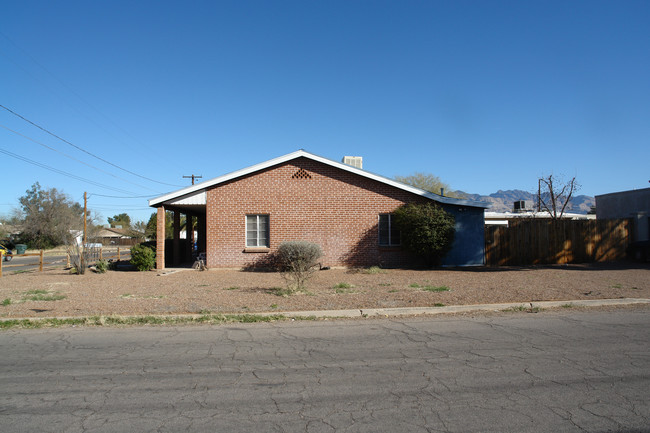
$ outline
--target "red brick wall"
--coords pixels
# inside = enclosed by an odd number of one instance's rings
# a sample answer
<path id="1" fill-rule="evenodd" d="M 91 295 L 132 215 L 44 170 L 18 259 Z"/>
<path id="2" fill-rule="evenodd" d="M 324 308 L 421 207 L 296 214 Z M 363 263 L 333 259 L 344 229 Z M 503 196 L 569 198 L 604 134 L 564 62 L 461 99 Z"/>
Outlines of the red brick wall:
<path id="1" fill-rule="evenodd" d="M 156 256 L 156 269 L 165 269 L 165 218 L 166 218 L 164 205 L 157 208 L 157 223 Z"/>
<path id="2" fill-rule="evenodd" d="M 265 254 L 245 252 L 245 215 L 250 214 L 268 214 L 270 222 L 270 247 L 273 252 L 282 241 L 305 240 L 319 244 L 325 253 L 321 263 L 327 266 L 368 266 L 373 265 L 398 266 L 405 263 L 409 256 L 398 248 L 379 248 L 378 243 L 377 223 L 379 213 L 389 213 L 405 202 L 426 200 L 418 196 L 382 183 L 305 158 L 300 158 L 215 187 L 207 191 L 207 266 L 212 267 L 244 267 L 264 258 Z M 291 178 L 299 169 L 304 169 L 311 178 Z"/>

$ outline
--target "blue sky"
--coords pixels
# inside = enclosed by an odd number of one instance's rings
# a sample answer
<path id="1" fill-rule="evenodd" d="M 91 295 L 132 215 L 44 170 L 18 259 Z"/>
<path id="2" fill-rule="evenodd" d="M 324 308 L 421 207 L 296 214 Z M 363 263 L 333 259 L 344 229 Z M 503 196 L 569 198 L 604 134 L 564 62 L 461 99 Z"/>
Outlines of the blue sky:
<path id="1" fill-rule="evenodd" d="M 418 172 L 434 173 L 454 189 L 486 195 L 499 189 L 536 190 L 538 176 L 551 173 L 577 177 L 583 194 L 592 195 L 650 186 L 650 1 L 194 1 L 190 2 L 148 1 L 35 1 L 4 2 L 0 10 L 0 104 L 88 152 L 79 151 L 0 107 L 0 149 L 84 179 L 75 179 L 0 153 L 4 177 L 0 192 L 0 215 L 8 214 L 32 183 L 59 188 L 80 202 L 85 190 L 90 194 L 89 207 L 106 217 L 125 211 L 135 220 L 148 220 L 147 199 L 190 184 L 184 175 L 202 175 L 204 180 L 300 149 L 336 160 L 345 155 L 364 156 L 364 169 L 390 177 Z"/>

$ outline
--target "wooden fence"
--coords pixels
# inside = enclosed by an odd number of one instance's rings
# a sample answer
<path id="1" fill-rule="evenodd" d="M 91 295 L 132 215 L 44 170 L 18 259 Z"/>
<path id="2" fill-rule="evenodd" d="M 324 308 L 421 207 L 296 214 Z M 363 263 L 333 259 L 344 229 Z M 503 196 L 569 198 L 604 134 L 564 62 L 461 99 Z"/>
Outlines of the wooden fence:
<path id="1" fill-rule="evenodd" d="M 44 265 L 54 265 L 47 268 L 50 269 L 64 266 L 68 269 L 71 265 L 71 258 L 69 254 L 66 254 L 66 261 L 60 260 L 46 262 L 43 249 L 36 253 L 14 254 L 11 262 L 4 262 L 4 256 L 0 253 L 0 277 L 5 273 L 11 271 L 11 268 L 23 268 L 27 267 L 35 271 L 35 267 L 38 266 L 38 271 L 42 272 L 46 269 Z M 130 250 L 117 247 L 116 251 L 98 247 L 96 248 L 90 248 L 86 249 L 87 259 L 87 263 L 90 264 L 99 260 L 113 259 L 120 260 L 130 258 Z M 16 264 L 13 259 L 19 257 L 28 257 L 31 256 L 39 256 L 38 261 Z M 27 272 L 27 270 L 17 270 L 16 272 Z"/>
<path id="2" fill-rule="evenodd" d="M 45 264 L 52 264 L 44 262 L 44 252 L 45 251 L 41 250 L 37 253 L 32 253 L 16 254 L 11 256 L 11 258 L 15 257 L 19 257 L 38 256 L 39 258 L 38 264 L 40 273 L 42 272 Z M 3 254 L 0 254 L 0 278 L 3 274 L 3 268 L 26 266 L 26 265 L 7 264 L 3 264 L 5 258 Z M 28 265 L 31 266 L 35 264 L 31 263 Z"/>
<path id="3" fill-rule="evenodd" d="M 115 252 L 106 248 L 106 252 L 103 247 L 90 247 L 85 249 L 86 259 L 87 264 L 92 264 L 99 260 L 115 259 L 120 262 L 125 256 L 125 249 L 122 249 L 118 246 Z M 67 254 L 66 267 L 70 267 L 74 257 L 75 258 L 78 257 Z M 126 249 L 127 253 L 126 256 L 130 257 L 130 250 Z"/>
<path id="4" fill-rule="evenodd" d="M 580 263 L 612 261 L 625 258 L 632 228 L 632 221 L 628 219 L 606 220 L 510 220 L 509 226 L 485 226 L 485 264 L 491 266 Z"/>

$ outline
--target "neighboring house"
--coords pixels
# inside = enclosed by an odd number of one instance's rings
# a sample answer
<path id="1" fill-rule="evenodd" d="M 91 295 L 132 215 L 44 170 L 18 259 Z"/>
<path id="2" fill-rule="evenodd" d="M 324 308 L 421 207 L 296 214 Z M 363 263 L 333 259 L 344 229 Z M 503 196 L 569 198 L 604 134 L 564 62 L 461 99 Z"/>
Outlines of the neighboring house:
<path id="1" fill-rule="evenodd" d="M 102 227 L 97 233 L 93 234 L 93 241 L 100 243 L 105 246 L 115 245 L 116 246 L 127 246 L 134 245 L 138 242 L 138 238 L 133 236 L 134 232 L 128 229 L 116 228 Z"/>
<path id="2" fill-rule="evenodd" d="M 650 240 L 650 188 L 625 191 L 600 195 L 595 195 L 596 205 L 596 213 L 597 219 L 609 219 L 632 218 L 634 222 L 634 228 L 633 241 L 645 241 Z"/>
<path id="3" fill-rule="evenodd" d="M 541 212 L 530 211 L 522 212 L 491 212 L 485 211 L 485 225 L 499 225 L 508 226 L 509 221 L 525 219 L 551 219 L 551 214 L 545 211 Z M 581 214 L 564 212 L 561 219 L 578 220 L 587 220 L 596 219 L 596 215 L 588 214 Z"/>
<path id="4" fill-rule="evenodd" d="M 263 264 L 266 257 L 283 241 L 304 240 L 319 244 L 324 251 L 323 266 L 406 266 L 413 263 L 413 258 L 401 248 L 398 231 L 392 225 L 392 211 L 406 203 L 436 202 L 456 218 L 456 236 L 451 250 L 444 259 L 444 265 L 482 265 L 484 261 L 484 209 L 488 207 L 487 203 L 440 196 L 361 169 L 300 150 L 295 152 L 164 195 L 149 201 L 150 206 L 158 208 L 157 268 L 165 268 L 165 253 L 169 264 L 177 264 L 190 257 L 192 241 L 196 241 L 199 252 L 206 252 L 208 268 L 243 268 Z M 174 247 L 165 249 L 165 211 L 174 211 Z M 197 232 L 198 239 L 180 240 L 180 213 L 188 215 L 189 233 Z"/>
<path id="5" fill-rule="evenodd" d="M 83 230 L 69 230 L 69 232 L 72 236 L 72 241 L 74 246 L 80 247 L 82 245 L 83 241 Z"/>

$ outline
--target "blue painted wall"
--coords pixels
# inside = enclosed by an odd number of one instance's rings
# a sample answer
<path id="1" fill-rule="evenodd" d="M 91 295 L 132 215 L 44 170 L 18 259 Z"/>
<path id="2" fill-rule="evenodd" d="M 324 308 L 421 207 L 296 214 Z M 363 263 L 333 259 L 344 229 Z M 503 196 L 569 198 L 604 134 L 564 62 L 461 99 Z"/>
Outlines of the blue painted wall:
<path id="1" fill-rule="evenodd" d="M 446 266 L 463 266 L 484 265 L 484 259 L 485 238 L 484 219 L 484 209 L 475 207 L 443 205 L 444 209 L 455 217 L 455 223 L 456 231 L 454 240 L 451 251 L 442 259 L 442 264 Z"/>

